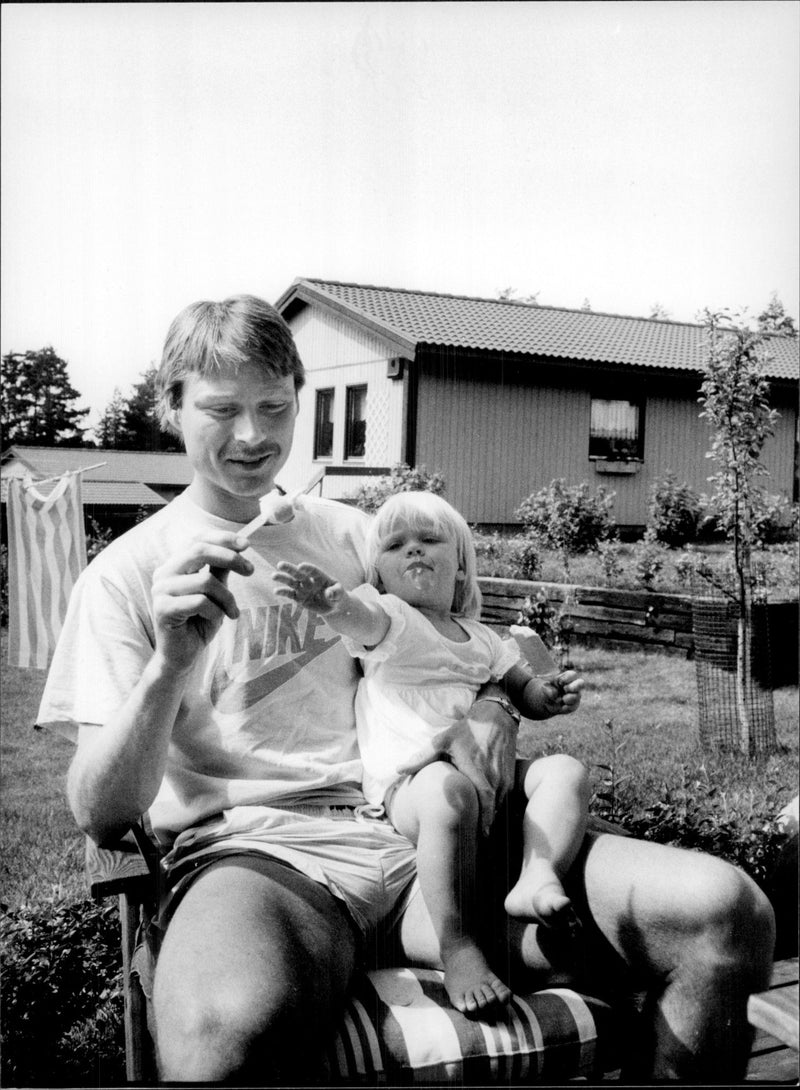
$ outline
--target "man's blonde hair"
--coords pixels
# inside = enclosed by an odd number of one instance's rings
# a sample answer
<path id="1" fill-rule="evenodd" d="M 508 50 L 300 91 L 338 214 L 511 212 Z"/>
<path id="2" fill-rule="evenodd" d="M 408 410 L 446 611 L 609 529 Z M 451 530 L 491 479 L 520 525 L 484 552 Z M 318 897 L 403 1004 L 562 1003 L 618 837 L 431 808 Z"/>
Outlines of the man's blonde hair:
<path id="1" fill-rule="evenodd" d="M 170 410 L 180 407 L 184 380 L 190 374 L 208 376 L 227 370 L 235 371 L 246 365 L 258 367 L 270 378 L 293 377 L 296 394 L 305 382 L 305 372 L 288 325 L 274 307 L 260 298 L 250 295 L 237 295 L 220 302 L 203 301 L 188 305 L 172 322 L 166 338 L 160 367 L 156 377 L 157 408 L 162 428 L 181 435 L 169 418 Z"/>

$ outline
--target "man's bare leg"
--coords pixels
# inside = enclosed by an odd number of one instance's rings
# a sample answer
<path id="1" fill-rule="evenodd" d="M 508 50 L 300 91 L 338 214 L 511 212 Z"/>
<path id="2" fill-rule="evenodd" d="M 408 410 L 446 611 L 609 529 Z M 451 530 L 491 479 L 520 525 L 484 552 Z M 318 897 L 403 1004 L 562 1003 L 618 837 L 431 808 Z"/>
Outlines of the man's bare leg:
<path id="1" fill-rule="evenodd" d="M 265 858 L 237 857 L 222 860 L 201 873 L 178 906 L 168 926 L 157 964 L 153 996 L 160 1078 L 165 1081 L 188 1082 L 235 1081 L 239 1084 L 284 1085 L 313 1080 L 327 1026 L 334 1027 L 342 1013 L 355 961 L 355 938 L 343 910 L 326 889 L 295 871 Z"/>
<path id="2" fill-rule="evenodd" d="M 774 914 L 765 896 L 743 871 L 707 855 L 610 835 L 592 837 L 583 872 L 585 892 L 591 915 L 601 933 L 640 979 L 656 983 L 651 995 L 652 1062 L 649 1071 L 633 1072 L 659 1079 L 679 1079 L 701 1082 L 734 1082 L 744 1077 L 752 1036 L 746 1017 L 747 995 L 768 986 L 774 942 Z"/>
<path id="3" fill-rule="evenodd" d="M 771 967 L 774 925 L 770 904 L 754 882 L 740 870 L 710 856 L 618 836 L 587 834 L 585 847 L 568 877 L 567 890 L 584 925 L 580 953 L 585 959 L 580 986 L 606 995 L 610 990 L 649 989 L 644 1023 L 636 1035 L 640 1048 L 625 1077 L 636 1080 L 675 1079 L 700 1083 L 734 1083 L 744 1076 L 752 1034 L 746 1019 L 747 996 L 767 986 Z M 510 956 L 513 964 L 528 969 L 528 986 L 545 987 L 550 981 L 564 983 L 558 964 L 547 952 L 548 929 L 510 919 Z M 436 963 L 435 937 L 420 896 L 412 898 L 400 926 L 400 940 L 412 964 Z"/>

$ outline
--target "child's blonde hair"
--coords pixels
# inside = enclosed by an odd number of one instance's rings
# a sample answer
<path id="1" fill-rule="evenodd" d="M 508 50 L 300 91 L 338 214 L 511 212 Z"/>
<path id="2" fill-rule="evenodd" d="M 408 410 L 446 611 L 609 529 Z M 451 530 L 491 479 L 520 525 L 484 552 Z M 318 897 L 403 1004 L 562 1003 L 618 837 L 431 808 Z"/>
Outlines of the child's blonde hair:
<path id="1" fill-rule="evenodd" d="M 398 523 L 404 523 L 414 530 L 430 528 L 455 543 L 459 568 L 464 573 L 464 579 L 456 582 L 451 613 L 469 618 L 478 618 L 481 610 L 481 593 L 478 585 L 475 549 L 472 534 L 463 516 L 442 497 L 426 491 L 399 492 L 385 500 L 368 529 L 367 544 L 368 581 L 377 588 L 382 589 L 377 569 L 382 543 L 393 533 Z"/>

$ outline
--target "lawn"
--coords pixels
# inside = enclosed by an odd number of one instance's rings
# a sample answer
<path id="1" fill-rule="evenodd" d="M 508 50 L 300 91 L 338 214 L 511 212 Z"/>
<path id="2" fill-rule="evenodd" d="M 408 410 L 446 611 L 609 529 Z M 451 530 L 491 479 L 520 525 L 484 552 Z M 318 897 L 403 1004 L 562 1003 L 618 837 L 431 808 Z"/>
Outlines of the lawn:
<path id="1" fill-rule="evenodd" d="M 33 726 L 46 676 L 45 671 L 16 669 L 7 665 L 7 633 L 0 636 L 0 653 L 2 665 L 2 730 L 0 734 L 0 857 L 2 861 L 2 904 L 11 908 L 47 899 L 81 896 L 87 891 L 83 874 L 83 839 L 66 804 L 64 782 L 73 747 L 64 739 L 49 732 L 34 730 Z"/>

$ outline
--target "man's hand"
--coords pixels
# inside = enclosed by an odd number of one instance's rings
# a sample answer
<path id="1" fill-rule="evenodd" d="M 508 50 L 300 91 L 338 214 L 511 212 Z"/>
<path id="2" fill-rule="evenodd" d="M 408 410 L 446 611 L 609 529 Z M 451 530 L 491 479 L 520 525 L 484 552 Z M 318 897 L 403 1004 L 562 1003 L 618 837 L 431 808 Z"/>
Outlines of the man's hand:
<path id="1" fill-rule="evenodd" d="M 152 589 L 156 634 L 156 651 L 171 668 L 180 671 L 189 669 L 199 653 L 216 634 L 225 616 L 236 619 L 240 613 L 235 600 L 226 583 L 231 570 L 246 577 L 254 572 L 253 563 L 240 554 L 249 547 L 249 542 L 233 533 L 205 533 L 203 540 L 195 542 L 157 568 L 154 573 Z"/>
<path id="2" fill-rule="evenodd" d="M 296 565 L 281 560 L 273 577 L 276 588 L 275 593 L 280 596 L 289 598 L 303 608 L 321 616 L 334 612 L 344 596 L 345 592 L 341 584 L 313 565 L 306 563 Z"/>
<path id="3" fill-rule="evenodd" d="M 474 784 L 478 795 L 481 825 L 484 835 L 488 835 L 497 809 L 513 785 L 516 756 L 517 722 L 494 700 L 481 699 L 479 697 L 464 718 L 437 734 L 426 747 L 397 770 L 402 773 L 412 774 L 436 760 L 446 758 Z"/>

